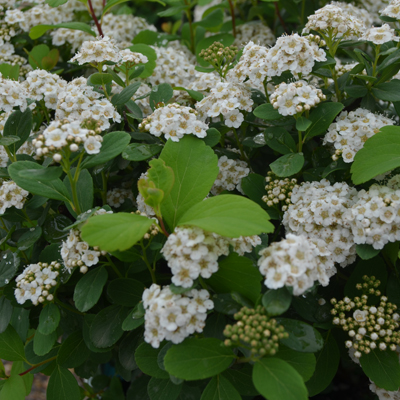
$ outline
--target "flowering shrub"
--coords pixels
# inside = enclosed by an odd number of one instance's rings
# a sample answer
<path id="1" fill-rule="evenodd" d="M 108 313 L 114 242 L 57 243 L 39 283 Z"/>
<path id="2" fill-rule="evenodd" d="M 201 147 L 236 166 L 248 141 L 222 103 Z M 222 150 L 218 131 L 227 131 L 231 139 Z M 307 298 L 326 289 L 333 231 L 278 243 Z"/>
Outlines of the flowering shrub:
<path id="1" fill-rule="evenodd" d="M 65 0 L 0 0 L 0 358 L 14 363 L 8 375 L 0 361 L 0 400 L 25 400 L 35 373 L 48 375 L 47 400 L 107 399 L 112 400 L 232 400 L 249 399 L 286 400 L 325 399 L 343 386 L 356 386 L 352 399 L 400 399 L 400 278 L 399 273 L 400 211 L 400 0 L 360 0 L 353 3 L 298 0 L 263 1 L 213 1 Z"/>

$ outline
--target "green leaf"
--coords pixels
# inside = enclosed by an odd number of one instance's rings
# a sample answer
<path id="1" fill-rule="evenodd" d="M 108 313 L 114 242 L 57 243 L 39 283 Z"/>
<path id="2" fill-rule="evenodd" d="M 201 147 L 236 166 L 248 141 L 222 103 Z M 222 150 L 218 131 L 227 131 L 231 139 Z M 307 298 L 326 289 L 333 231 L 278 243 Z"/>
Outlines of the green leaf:
<path id="1" fill-rule="evenodd" d="M 281 343 L 290 348 L 297 351 L 302 352 L 311 353 L 315 352 L 319 350 L 323 347 L 323 340 L 321 335 L 316 329 L 304 322 L 297 320 L 285 318 L 280 318 L 276 320 L 285 328 L 285 331 L 289 333 L 289 338 L 281 339 Z"/>
<path id="2" fill-rule="evenodd" d="M 393 79 L 389 82 L 381 83 L 377 85 L 372 87 L 372 92 L 377 98 L 381 100 L 393 102 L 400 101 L 400 80 L 396 79 Z"/>
<path id="3" fill-rule="evenodd" d="M 97 267 L 92 269 L 80 279 L 75 288 L 73 299 L 74 299 L 75 306 L 80 312 L 85 312 L 92 308 L 98 301 L 102 293 L 105 284 L 108 278 L 108 274 L 106 269 L 102 267 Z"/>
<path id="4" fill-rule="evenodd" d="M 16 254 L 14 254 L 11 250 L 7 250 L 0 253 L 1 258 L 0 265 L 0 287 L 6 286 L 14 276 L 16 272 L 19 265 L 19 259 Z"/>
<path id="5" fill-rule="evenodd" d="M 216 146 L 219 142 L 221 138 L 221 135 L 219 131 L 218 130 L 214 128 L 211 128 L 206 131 L 207 132 L 207 136 L 202 140 L 209 146 L 212 147 Z"/>
<path id="6" fill-rule="evenodd" d="M 271 105 L 273 104 L 263 104 L 259 106 L 252 112 L 258 118 L 265 120 L 277 120 L 283 117 L 282 116 L 282 115 Z"/>
<path id="7" fill-rule="evenodd" d="M 129 312 L 129 310 L 121 306 L 113 305 L 105 308 L 96 315 L 90 329 L 90 337 L 94 345 L 99 348 L 105 348 L 114 345 L 120 338 L 124 332 L 122 329 L 122 324 L 124 320 Z"/>
<path id="8" fill-rule="evenodd" d="M 278 353 L 277 352 L 276 357 L 285 361 L 290 365 L 298 372 L 305 382 L 309 380 L 313 375 L 316 368 L 316 358 L 314 354 L 310 353 L 302 353 L 288 348 L 284 346 L 280 345 Z"/>
<path id="9" fill-rule="evenodd" d="M 153 71 L 156 66 L 156 62 L 157 56 L 155 50 L 149 46 L 145 44 L 135 44 L 134 45 L 129 47 L 129 49 L 133 52 L 138 52 L 144 55 L 148 58 L 148 62 L 145 64 L 145 68 L 143 72 L 141 73 L 140 77 L 142 78 L 146 78 L 152 75 Z"/>
<path id="10" fill-rule="evenodd" d="M 368 354 L 363 354 L 359 360 L 364 373 L 378 386 L 389 391 L 397 391 L 400 385 L 400 367 L 398 355 L 394 352 L 389 350 L 383 351 L 375 349 Z"/>
<path id="11" fill-rule="evenodd" d="M 278 358 L 265 358 L 255 363 L 253 371 L 253 382 L 258 391 L 268 400 L 308 400 L 308 395 L 307 390 L 302 378 L 298 372 L 290 365 L 286 362 Z"/>
<path id="12" fill-rule="evenodd" d="M 47 388 L 46 397 L 47 400 L 79 400 L 81 399 L 79 386 L 75 378 L 69 370 L 63 367 L 57 365 L 50 377 Z"/>
<path id="13" fill-rule="evenodd" d="M 111 281 L 107 288 L 107 293 L 112 303 L 124 306 L 131 307 L 135 306 L 142 299 L 142 295 L 145 288 L 144 284 L 136 280 L 128 278 L 119 278 Z"/>
<path id="14" fill-rule="evenodd" d="M 105 214 L 92 217 L 81 227 L 81 236 L 83 240 L 87 242 L 92 246 L 98 246 L 103 250 L 111 252 L 118 250 L 122 251 L 128 249 L 142 239 L 144 235 L 155 221 L 146 217 L 135 214 L 121 213 L 117 214 Z"/>
<path id="15" fill-rule="evenodd" d="M 171 167 L 167 167 L 162 159 L 156 159 L 149 162 L 150 167 L 151 167 L 148 171 L 148 179 L 154 183 L 157 188 L 162 190 L 164 195 L 164 200 L 167 198 L 171 191 L 174 184 L 174 173 Z"/>
<path id="16" fill-rule="evenodd" d="M 132 161 L 143 161 L 148 159 L 160 153 L 163 148 L 163 146 L 156 144 L 131 143 L 133 144 L 128 145 L 122 153 L 122 157 L 127 160 Z"/>
<path id="17" fill-rule="evenodd" d="M 59 324 L 60 320 L 60 312 L 58 306 L 53 303 L 49 303 L 48 305 L 45 305 L 40 314 L 39 320 L 39 324 L 37 330 L 44 335 L 48 335 L 56 330 Z"/>
<path id="18" fill-rule="evenodd" d="M 26 391 L 24 381 L 22 377 L 17 374 L 12 374 L 9 379 L 6 380 L 1 390 L 0 395 L 0 400 L 22 400 L 26 399 Z"/>
<path id="19" fill-rule="evenodd" d="M 312 123 L 313 122 L 308 119 L 304 117 L 298 117 L 296 121 L 296 129 L 303 132 L 306 131 L 311 125 Z"/>
<path id="20" fill-rule="evenodd" d="M 287 154 L 277 159 L 277 160 L 270 164 L 271 169 L 277 176 L 282 177 L 288 177 L 292 176 L 301 171 L 305 161 L 303 153 L 293 153 L 291 154 Z"/>
<path id="21" fill-rule="evenodd" d="M 47 355 L 52 349 L 57 339 L 57 336 L 56 332 L 53 332 L 48 335 L 44 335 L 42 334 L 38 331 L 36 331 L 35 334 L 33 341 L 33 349 L 36 355 L 41 356 Z"/>
<path id="22" fill-rule="evenodd" d="M 179 13 L 180 13 L 188 8 L 188 6 L 184 5 L 179 5 L 177 6 L 171 7 L 164 11 L 158 12 L 157 15 L 161 17 L 167 17 L 175 15 Z"/>
<path id="23" fill-rule="evenodd" d="M 88 170 L 85 169 L 80 171 L 78 179 L 76 186 L 77 198 L 81 214 L 89 210 L 93 207 L 93 193 L 94 195 L 93 181 L 92 177 Z M 67 176 L 66 176 L 63 181 L 68 190 L 71 198 L 73 197 L 71 185 L 69 180 Z M 70 211 L 74 216 L 77 214 L 76 211 L 71 208 Z M 75 168 L 70 171 L 73 177 L 76 170 Z"/>
<path id="24" fill-rule="evenodd" d="M 49 5 L 49 6 L 54 8 L 64 4 L 67 3 L 68 0 L 46 0 L 45 3 Z"/>
<path id="25" fill-rule="evenodd" d="M 306 133 L 307 140 L 315 136 L 320 135 L 325 133 L 335 118 L 339 113 L 343 109 L 344 105 L 340 103 L 330 103 L 324 102 L 317 106 L 310 114 L 308 119 L 312 122 L 312 124 Z"/>
<path id="26" fill-rule="evenodd" d="M 130 0 L 108 0 L 102 12 L 102 16 L 106 14 L 111 8 L 119 4 L 129 1 Z"/>
<path id="27" fill-rule="evenodd" d="M 89 156 L 85 158 L 81 165 L 81 168 L 90 168 L 97 165 L 102 164 L 118 156 L 126 147 L 129 143 L 131 138 L 129 134 L 130 133 L 119 131 L 109 133 L 104 136 L 100 153 Z"/>
<path id="28" fill-rule="evenodd" d="M 149 103 L 152 109 L 155 110 L 155 109 L 159 103 L 162 103 L 167 104 L 167 103 L 173 96 L 173 90 L 170 84 L 166 83 L 162 83 L 152 88 L 149 99 Z"/>
<path id="29" fill-rule="evenodd" d="M 3 78 L 14 80 L 18 80 L 20 70 L 20 66 L 18 64 L 14 65 L 13 65 L 6 63 L 1 63 L 0 66 L 0 73 L 2 74 Z"/>
<path id="30" fill-rule="evenodd" d="M 24 251 L 28 249 L 41 237 L 42 233 L 42 228 L 39 226 L 34 227 L 36 228 L 31 228 L 22 235 L 21 236 L 18 241 L 17 246 L 21 251 Z"/>
<path id="31" fill-rule="evenodd" d="M 373 258 L 379 254 L 380 250 L 378 250 L 374 249 L 372 245 L 364 244 L 357 244 L 356 247 L 356 251 L 360 258 L 364 260 L 368 260 L 372 258 Z"/>
<path id="32" fill-rule="evenodd" d="M 1 296 L 3 297 L 0 297 L 0 333 L 3 333 L 7 328 L 11 319 L 13 308 L 10 301 L 5 296 Z"/>
<path id="33" fill-rule="evenodd" d="M 351 169 L 353 184 L 360 184 L 369 180 L 378 175 L 394 169 L 400 166 L 400 127 L 396 126 L 385 126 L 376 134 L 366 141 L 363 148 L 357 152 Z"/>
<path id="34" fill-rule="evenodd" d="M 282 154 L 288 154 L 297 152 L 296 145 L 294 140 L 287 130 L 279 127 L 273 127 L 271 128 L 267 128 L 264 133 L 264 137 L 267 145 L 274 150 Z"/>
<path id="35" fill-rule="evenodd" d="M 5 331 L 0 334 L 0 358 L 9 361 L 25 361 L 24 345 L 21 339 L 15 329 L 10 325 L 9 325 Z"/>
<path id="36" fill-rule="evenodd" d="M 143 316 L 134 318 L 134 315 L 136 311 L 136 306 L 128 315 L 124 321 L 122 325 L 122 329 L 125 331 L 130 331 L 135 329 L 144 324 L 144 318 Z"/>
<path id="37" fill-rule="evenodd" d="M 19 141 L 20 139 L 20 137 L 18 136 L 8 135 L 10 136 L 0 137 L 0 145 L 3 146 L 10 146 L 10 145 L 15 143 Z"/>
<path id="38" fill-rule="evenodd" d="M 57 360 L 58 365 L 68 368 L 73 368 L 77 367 L 83 363 L 90 355 L 90 351 L 87 347 L 83 338 L 81 331 L 76 331 L 68 336 L 62 343 L 58 353 Z"/>
<path id="39" fill-rule="evenodd" d="M 112 82 L 113 81 L 113 77 L 111 74 L 107 73 L 93 73 L 88 79 L 88 83 L 95 85 L 105 85 Z"/>
<path id="40" fill-rule="evenodd" d="M 253 266 L 253 264 L 251 260 L 245 257 L 240 257 L 235 253 L 231 253 L 228 257 L 219 262 L 219 268 L 217 272 L 213 274 L 207 282 L 216 292 L 221 293 L 237 292 L 249 299 L 254 303 L 257 301 L 261 291 L 261 281 L 262 277 L 257 268 Z"/>
<path id="41" fill-rule="evenodd" d="M 42 170 L 46 168 L 34 162 L 28 161 L 18 161 L 13 163 L 8 167 L 8 171 L 11 178 L 16 184 L 31 193 L 52 199 L 68 202 L 72 201 L 69 192 L 59 178 L 51 181 L 43 181 L 39 179 L 37 180 L 33 178 L 24 178 L 20 176 L 20 172 L 29 169 Z"/>
<path id="42" fill-rule="evenodd" d="M 164 363 L 166 370 L 175 377 L 187 380 L 195 380 L 208 378 L 220 373 L 229 367 L 235 356 L 231 349 L 225 347 L 221 341 L 213 338 L 205 338 L 201 339 L 187 339 L 183 342 L 170 348 L 165 356 Z"/>
<path id="43" fill-rule="evenodd" d="M 165 371 L 160 368 L 157 361 L 159 353 L 165 345 L 160 345 L 160 348 L 156 349 L 150 345 L 146 343 L 142 343 L 136 350 L 135 355 L 135 359 L 137 364 L 142 372 L 153 377 L 164 379 L 169 379 L 169 374 Z"/>
<path id="44" fill-rule="evenodd" d="M 151 400 L 176 400 L 180 393 L 182 388 L 182 384 L 177 385 L 172 382 L 168 379 L 161 379 L 153 377 L 149 380 L 148 389 L 148 394 Z"/>
<path id="45" fill-rule="evenodd" d="M 273 226 L 269 221 L 269 216 L 259 205 L 248 199 L 241 196 L 233 195 L 220 195 L 206 199 L 190 208 L 179 220 L 177 225 L 181 226 L 186 225 L 199 227 L 207 231 L 213 232 L 223 236 L 237 238 L 241 236 L 248 236 L 257 235 L 261 233 L 268 233 L 273 231 Z"/>
<path id="46" fill-rule="evenodd" d="M 177 222 L 187 210 L 197 203 L 201 202 L 208 194 L 219 172 L 218 165 L 218 159 L 213 150 L 201 140 L 192 136 L 185 136 L 178 142 L 173 142 L 168 140 L 159 158 L 165 161 L 166 165 L 172 168 L 174 173 L 175 181 L 171 191 L 164 201 L 161 207 L 161 212 L 164 218 L 171 230 L 176 226 Z"/>
<path id="47" fill-rule="evenodd" d="M 274 290 L 269 290 L 263 295 L 262 299 L 262 303 L 266 310 L 268 315 L 273 316 L 281 315 L 286 312 L 289 308 L 292 300 L 292 296 L 289 292 L 286 287 Z"/>
<path id="48" fill-rule="evenodd" d="M 168 35 L 164 33 L 157 32 L 146 29 L 145 30 L 141 30 L 134 38 L 132 41 L 133 44 L 140 44 L 138 43 L 149 45 L 154 45 L 159 46 L 167 40 L 168 41 L 177 39 L 176 35 Z"/>
<path id="49" fill-rule="evenodd" d="M 135 82 L 126 87 L 119 93 L 114 95 L 111 99 L 111 103 L 115 106 L 120 106 L 126 104 L 133 96 L 139 88 L 141 84 L 140 80 L 139 82 Z"/>
<path id="50" fill-rule="evenodd" d="M 241 396 L 232 384 L 222 375 L 218 375 L 213 377 L 204 390 L 204 391 L 200 400 L 241 400 Z"/>
<path id="51" fill-rule="evenodd" d="M 209 14 L 201 20 L 192 24 L 195 26 L 200 26 L 207 29 L 208 28 L 213 28 L 217 27 L 223 23 L 223 19 L 224 15 L 222 9 L 219 8 L 214 10 Z"/>
<path id="52" fill-rule="evenodd" d="M 90 26 L 82 22 L 65 22 L 67 23 L 62 23 L 54 25 L 37 25 L 32 27 L 29 33 L 29 37 L 34 40 L 39 38 L 45 34 L 48 30 L 60 28 L 65 28 L 73 30 L 79 30 L 87 33 L 96 38 L 96 33 L 92 31 Z"/>
<path id="53" fill-rule="evenodd" d="M 61 167 L 46 167 L 48 168 L 40 169 L 30 169 L 24 170 L 19 173 L 20 177 L 25 178 L 33 178 L 37 180 L 45 181 L 50 181 L 58 179 L 62 174 L 63 172 Z"/>
<path id="54" fill-rule="evenodd" d="M 224 371 L 222 375 L 227 378 L 241 395 L 246 396 L 252 396 L 252 397 L 260 395 L 254 386 L 252 379 L 252 374 L 253 366 L 249 364 L 245 364 L 241 369 L 233 369 L 231 368 Z"/>
<path id="55" fill-rule="evenodd" d="M 357 98 L 363 97 L 367 95 L 368 91 L 367 87 L 366 86 L 358 85 L 354 85 L 352 86 L 346 86 L 345 91 L 350 97 Z"/>
<path id="56" fill-rule="evenodd" d="M 20 147 L 27 141 L 31 132 L 33 125 L 33 121 L 32 112 L 28 107 L 23 113 L 19 110 L 15 111 L 8 117 L 6 122 L 4 126 L 3 136 L 4 140 L 7 140 L 6 137 L 18 137 L 19 141 L 9 145 L 9 149 L 14 155 Z"/>
<path id="57" fill-rule="evenodd" d="M 340 353 L 336 341 L 331 333 L 326 339 L 323 348 L 315 354 L 316 360 L 316 366 L 314 374 L 308 381 L 306 385 L 308 389 L 310 398 L 311 397 L 323 391 L 329 385 L 336 374 L 340 360 Z"/>

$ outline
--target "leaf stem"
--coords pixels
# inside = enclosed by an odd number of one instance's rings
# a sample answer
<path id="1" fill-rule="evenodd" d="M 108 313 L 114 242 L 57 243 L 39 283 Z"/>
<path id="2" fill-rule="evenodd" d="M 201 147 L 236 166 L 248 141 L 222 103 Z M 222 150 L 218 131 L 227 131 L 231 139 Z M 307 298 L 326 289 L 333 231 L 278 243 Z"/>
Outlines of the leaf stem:
<path id="1" fill-rule="evenodd" d="M 108 253 L 107 255 L 106 253 L 106 257 L 109 262 L 110 265 L 114 271 L 115 271 L 119 278 L 123 278 L 123 276 L 120 271 L 119 271 L 117 267 L 111 259 L 111 258 Z"/>
<path id="2" fill-rule="evenodd" d="M 143 238 L 140 242 L 140 245 L 142 249 L 143 254 L 142 259 L 145 263 L 151 275 L 153 284 L 154 283 L 157 283 L 155 273 L 150 264 L 148 260 L 146 252 L 146 248 L 143 243 Z"/>
<path id="3" fill-rule="evenodd" d="M 54 360 L 58 357 L 56 356 L 54 356 L 37 364 L 32 366 L 32 367 L 25 371 L 19 374 L 19 376 L 21 376 L 25 375 L 33 370 L 38 367 Z"/>

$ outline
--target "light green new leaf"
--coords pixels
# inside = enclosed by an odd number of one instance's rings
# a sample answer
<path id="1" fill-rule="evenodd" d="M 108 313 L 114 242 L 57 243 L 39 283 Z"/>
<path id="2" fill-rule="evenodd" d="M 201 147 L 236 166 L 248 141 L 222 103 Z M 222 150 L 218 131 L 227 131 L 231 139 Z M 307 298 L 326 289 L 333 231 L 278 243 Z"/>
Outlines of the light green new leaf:
<path id="1" fill-rule="evenodd" d="M 100 267 L 92 269 L 79 280 L 75 288 L 74 294 L 73 298 L 75 303 L 75 307 L 81 312 L 85 312 L 92 308 L 98 301 L 101 295 L 104 286 L 107 281 L 108 275 L 106 268 Z"/>
<path id="2" fill-rule="evenodd" d="M 190 136 L 185 136 L 178 142 L 173 142 L 168 140 L 159 158 L 165 161 L 166 165 L 172 168 L 174 174 L 175 180 L 174 184 L 170 193 L 162 203 L 161 210 L 163 217 L 171 229 L 175 228 L 177 222 L 184 213 L 194 205 L 202 201 L 208 194 L 219 172 L 218 165 L 218 159 L 213 150 L 200 139 Z"/>
<path id="3" fill-rule="evenodd" d="M 389 391 L 397 391 L 400 386 L 400 366 L 398 356 L 395 352 L 387 350 L 383 351 L 376 349 L 367 354 L 363 354 L 360 361 L 364 373 L 378 386 Z"/>
<path id="4" fill-rule="evenodd" d="M 352 175 L 353 184 L 361 184 L 371 179 L 377 175 L 379 175 L 396 168 L 400 166 L 400 127 L 396 126 L 387 126 L 382 128 L 379 132 L 366 141 L 363 148 L 357 152 L 351 169 Z"/>
<path id="5" fill-rule="evenodd" d="M 57 365 L 50 377 L 48 384 L 46 395 L 46 400 L 79 400 L 81 399 L 79 386 L 75 378 L 70 371 L 66 368 Z"/>
<path id="6" fill-rule="evenodd" d="M 60 28 L 65 28 L 75 30 L 79 30 L 87 33 L 95 37 L 97 36 L 92 30 L 89 25 L 82 22 L 67 22 L 54 25 L 37 25 L 32 27 L 29 34 L 29 37 L 34 40 L 39 38 L 45 34 L 48 30 Z"/>
<path id="7" fill-rule="evenodd" d="M 167 198 L 171 191 L 174 184 L 175 179 L 174 177 L 174 173 L 171 167 L 166 166 L 164 161 L 161 159 L 155 159 L 149 162 L 150 168 L 148 171 L 148 179 L 153 182 L 157 188 L 162 190 L 164 194 L 164 200 Z"/>
<path id="8" fill-rule="evenodd" d="M 20 175 L 20 172 L 28 169 L 43 170 L 46 168 L 34 162 L 28 161 L 18 161 L 13 163 L 8 167 L 8 171 L 11 178 L 17 185 L 33 194 L 35 194 L 52 199 L 64 201 L 68 203 L 72 200 L 67 189 L 60 179 L 56 179 L 49 181 L 43 181 L 34 177 L 27 178 Z"/>
<path id="9" fill-rule="evenodd" d="M 24 361 L 25 359 L 24 346 L 22 341 L 20 337 L 14 328 L 10 324 L 5 331 L 0 334 L 0 358 L 9 361 Z"/>
<path id="10" fill-rule="evenodd" d="M 148 218 L 135 214 L 120 213 L 116 214 L 110 214 L 98 215 L 90 218 L 83 226 L 81 230 L 82 239 L 87 242 L 92 246 L 98 246 L 103 250 L 111 252 L 118 250 L 123 251 L 128 249 L 138 242 L 148 230 L 154 221 Z"/>
<path id="11" fill-rule="evenodd" d="M 130 0 L 108 0 L 104 8 L 103 9 L 102 16 L 103 16 L 113 7 L 119 4 L 129 1 Z"/>
<path id="12" fill-rule="evenodd" d="M 141 78 L 145 78 L 151 76 L 155 67 L 156 67 L 156 63 L 157 55 L 154 49 L 149 46 L 145 44 L 139 43 L 129 47 L 129 49 L 133 52 L 138 52 L 144 55 L 148 58 L 148 62 L 143 66 L 145 66 L 144 70 L 140 75 Z"/>
<path id="13" fill-rule="evenodd" d="M 241 196 L 233 195 L 219 195 L 205 200 L 195 205 L 186 212 L 179 220 L 177 225 L 181 226 L 183 225 L 196 226 L 208 231 L 216 233 L 222 236 L 237 238 L 241 236 L 249 236 L 272 232 L 274 229 L 273 225 L 269 222 L 269 216 L 259 205 L 248 199 Z"/>
<path id="14" fill-rule="evenodd" d="M 217 293 L 228 293 L 232 291 L 237 292 L 255 303 L 260 295 L 261 289 L 261 281 L 262 277 L 259 271 L 253 264 L 251 260 L 245 257 L 240 257 L 235 253 L 231 253 L 230 255 L 219 263 L 219 268 L 217 272 L 213 274 L 207 282 Z"/>
<path id="15" fill-rule="evenodd" d="M 222 375 L 218 375 L 213 377 L 204 390 L 204 391 L 200 400 L 240 400 L 242 399 L 240 395 L 233 385 Z"/>
<path id="16" fill-rule="evenodd" d="M 26 391 L 24 381 L 22 377 L 17 374 L 12 374 L 9 379 L 6 380 L 0 392 L 0 400 L 22 400 L 26 399 Z"/>
<path id="17" fill-rule="evenodd" d="M 117 131 L 106 134 L 103 139 L 102 146 L 99 153 L 94 155 L 89 156 L 82 161 L 81 168 L 90 168 L 97 165 L 102 164 L 116 157 L 126 148 L 129 143 L 131 138 L 129 133 L 121 131 Z"/>
<path id="18" fill-rule="evenodd" d="M 202 339 L 187 339 L 183 342 L 170 348 L 167 353 L 164 359 L 164 363 L 166 371 L 175 377 L 187 380 L 195 380 L 208 378 L 220 373 L 227 369 L 235 357 L 231 349 L 225 347 L 220 340 L 212 338 L 204 338 Z"/>
<path id="19" fill-rule="evenodd" d="M 255 363 L 253 370 L 253 382 L 258 391 L 268 400 L 308 400 L 308 394 L 307 389 L 302 378 L 295 368 L 294 368 L 285 361 L 277 358 L 265 358 Z"/>

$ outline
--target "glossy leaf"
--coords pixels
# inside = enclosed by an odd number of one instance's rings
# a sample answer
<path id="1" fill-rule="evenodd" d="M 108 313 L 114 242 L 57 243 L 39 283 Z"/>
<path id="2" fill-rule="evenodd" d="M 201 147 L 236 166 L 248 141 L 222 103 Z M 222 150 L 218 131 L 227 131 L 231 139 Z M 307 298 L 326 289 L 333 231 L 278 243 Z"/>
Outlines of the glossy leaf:
<path id="1" fill-rule="evenodd" d="M 286 154 L 279 158 L 275 161 L 270 164 L 271 170 L 279 177 L 289 177 L 294 175 L 301 171 L 305 161 L 303 153 L 293 153 L 289 154 Z"/>
<path id="2" fill-rule="evenodd" d="M 154 111 L 155 107 L 156 108 L 159 103 L 167 104 L 170 99 L 172 98 L 173 94 L 173 90 L 170 84 L 166 83 L 162 83 L 152 88 L 149 99 L 150 105 Z"/>
<path id="3" fill-rule="evenodd" d="M 162 350 L 163 346 L 162 344 L 157 350 L 147 343 L 142 343 L 137 349 L 135 353 L 135 359 L 137 364 L 142 372 L 153 377 L 163 379 L 169 379 L 169 374 L 165 371 L 160 368 L 157 361 L 159 352 Z"/>
<path id="4" fill-rule="evenodd" d="M 133 96 L 139 88 L 141 84 L 141 82 L 135 82 L 130 85 L 124 88 L 120 93 L 116 94 L 112 97 L 111 101 L 114 106 L 120 106 L 126 104 Z"/>
<path id="5" fill-rule="evenodd" d="M 44 335 L 48 335 L 56 330 L 59 324 L 60 320 L 60 312 L 58 306 L 53 303 L 49 303 L 43 308 L 40 314 L 39 320 L 38 331 Z"/>
<path id="6" fill-rule="evenodd" d="M 9 325 L 5 331 L 0 334 L 0 358 L 9 361 L 25 361 L 24 347 L 23 343 L 21 339 L 15 329 L 10 325 Z"/>
<path id="7" fill-rule="evenodd" d="M 10 301 L 5 296 L 1 296 L 3 297 L 0 297 L 0 333 L 3 333 L 7 328 L 11 319 L 13 308 Z"/>
<path id="8" fill-rule="evenodd" d="M 12 374 L 9 379 L 7 379 L 1 389 L 0 386 L 0 400 L 26 400 L 26 391 L 23 378 L 17 374 Z"/>
<path id="9" fill-rule="evenodd" d="M 79 386 L 75 378 L 69 370 L 65 368 L 60 366 L 56 366 L 55 370 L 51 375 L 48 383 L 46 395 L 47 394 L 46 400 L 79 400 L 81 399 Z"/>
<path id="10" fill-rule="evenodd" d="M 306 132 L 307 140 L 315 136 L 325 134 L 331 124 L 335 118 L 343 108 L 343 104 L 339 103 L 331 102 L 325 102 L 318 105 L 310 114 L 308 118 L 312 123 L 310 127 Z"/>
<path id="11" fill-rule="evenodd" d="M 128 146 L 125 149 L 122 153 L 122 157 L 127 160 L 132 161 L 143 161 L 148 159 L 160 153 L 163 147 L 157 144 L 151 144 L 133 143 Z"/>
<path id="12" fill-rule="evenodd" d="M 55 331 L 47 335 L 43 335 L 38 331 L 36 331 L 33 340 L 33 349 L 36 355 L 40 356 L 44 356 L 48 354 L 52 349 L 57 339 L 57 335 Z"/>
<path id="13" fill-rule="evenodd" d="M 175 384 L 168 379 L 163 379 L 152 377 L 149 382 L 148 387 L 148 394 L 151 400 L 176 400 L 178 397 L 182 388 L 182 384 L 178 385 Z"/>
<path id="14" fill-rule="evenodd" d="M 288 131 L 282 128 L 278 127 L 273 127 L 271 128 L 267 128 L 264 133 L 264 137 L 267 145 L 274 150 L 282 154 L 288 154 L 296 152 L 296 144 L 294 140 Z"/>
<path id="15" fill-rule="evenodd" d="M 90 26 L 82 22 L 67 22 L 54 25 L 37 25 L 32 27 L 29 33 L 29 37 L 34 40 L 39 38 L 45 34 L 48 30 L 62 28 L 70 29 L 75 30 L 79 30 L 87 33 L 95 37 L 97 35 L 91 30 Z"/>
<path id="16" fill-rule="evenodd" d="M 204 390 L 202 395 L 201 400 L 241 400 L 241 396 L 232 384 L 222 375 L 218 375 L 213 377 Z"/>
<path id="17" fill-rule="evenodd" d="M 86 345 L 81 331 L 76 331 L 68 336 L 62 343 L 57 356 L 57 362 L 60 366 L 68 368 L 74 368 L 80 365 L 90 356 L 90 352 Z"/>
<path id="18" fill-rule="evenodd" d="M 253 112 L 256 117 L 261 119 L 268 120 L 272 120 L 270 121 L 276 120 L 282 118 L 282 115 L 271 105 L 273 104 L 264 104 L 259 106 L 253 111 Z"/>
<path id="19" fill-rule="evenodd" d="M 262 299 L 262 303 L 267 312 L 268 315 L 273 316 L 281 315 L 289 309 L 292 300 L 292 296 L 289 292 L 286 287 L 285 287 L 274 290 L 269 290 L 263 295 Z"/>

